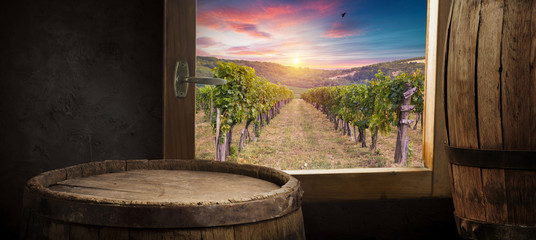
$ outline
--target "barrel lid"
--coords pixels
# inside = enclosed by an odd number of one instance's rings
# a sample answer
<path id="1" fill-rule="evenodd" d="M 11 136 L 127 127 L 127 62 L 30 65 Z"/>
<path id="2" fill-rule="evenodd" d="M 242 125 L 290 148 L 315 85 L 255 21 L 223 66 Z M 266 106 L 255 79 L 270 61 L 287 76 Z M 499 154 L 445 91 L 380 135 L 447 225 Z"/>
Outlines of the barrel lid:
<path id="1" fill-rule="evenodd" d="M 45 172 L 29 180 L 25 192 L 25 207 L 29 208 L 40 215 L 57 220 L 75 223 L 119 227 L 162 228 L 211 227 L 255 222 L 283 216 L 298 209 L 301 204 L 302 191 L 298 180 L 281 171 L 261 166 L 202 160 L 185 160 L 167 159 L 165 160 L 108 160 L 100 162 L 93 162 Z"/>

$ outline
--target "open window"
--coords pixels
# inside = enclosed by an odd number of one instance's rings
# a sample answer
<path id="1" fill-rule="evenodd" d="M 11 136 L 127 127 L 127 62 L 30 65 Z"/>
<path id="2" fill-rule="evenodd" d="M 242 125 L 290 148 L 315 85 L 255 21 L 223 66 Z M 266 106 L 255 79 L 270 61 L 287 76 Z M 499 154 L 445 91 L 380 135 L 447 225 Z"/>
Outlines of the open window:
<path id="1" fill-rule="evenodd" d="M 434 127 L 438 121 L 438 113 L 435 109 L 437 105 L 435 100 L 440 98 L 437 93 L 441 91 L 436 86 L 441 85 L 437 69 L 441 66 L 442 48 L 443 42 L 437 40 L 443 38 L 443 31 L 437 31 L 444 28 L 448 15 L 448 3 L 430 0 L 428 4 L 426 43 L 426 66 L 425 101 L 423 139 L 423 148 L 422 155 L 425 168 L 390 168 L 303 170 L 288 170 L 287 172 L 293 175 L 302 181 L 302 186 L 307 193 L 306 200 L 338 200 L 421 197 L 444 196 L 449 194 L 448 175 L 445 165 L 447 160 L 442 156 L 437 156 L 441 149 L 437 143 L 439 138 L 437 134 L 443 134 Z M 169 134 L 168 140 L 164 139 L 164 148 L 172 149 L 183 148 L 179 150 L 170 150 L 179 152 L 166 157 L 170 158 L 188 152 L 187 158 L 193 158 L 195 144 L 178 146 L 166 143 L 181 135 L 186 137 L 190 143 L 193 137 L 192 131 L 196 122 L 191 115 L 195 111 L 192 97 L 180 101 L 179 105 L 190 112 L 181 116 L 173 116 L 183 121 L 178 123 L 170 121 L 169 126 L 177 124 L 176 131 L 170 132 L 165 130 L 164 135 Z M 195 26 L 192 30 L 190 25 L 182 30 L 190 31 L 194 31 L 193 42 L 191 37 L 186 41 L 189 46 L 195 45 Z M 166 105 L 173 105 L 173 100 L 164 100 L 166 112 L 171 112 Z M 191 49 L 187 50 L 181 49 L 188 52 L 188 61 L 192 63 Z M 182 115 L 183 113 L 169 113 L 168 116 L 177 115 Z M 187 3 L 180 3 L 188 5 L 185 11 L 192 11 Z M 190 92 L 196 91 L 191 86 Z M 192 75 L 192 66 L 190 66 L 190 74 Z"/>

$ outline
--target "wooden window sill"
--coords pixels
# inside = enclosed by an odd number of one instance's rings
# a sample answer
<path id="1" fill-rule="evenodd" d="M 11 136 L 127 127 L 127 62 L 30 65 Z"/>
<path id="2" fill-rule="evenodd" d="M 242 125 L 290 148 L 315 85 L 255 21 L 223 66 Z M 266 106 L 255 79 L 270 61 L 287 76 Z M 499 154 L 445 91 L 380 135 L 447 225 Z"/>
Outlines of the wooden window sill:
<path id="1" fill-rule="evenodd" d="M 363 168 L 361 169 L 341 169 L 319 170 L 286 170 L 285 172 L 290 174 L 299 180 L 304 191 L 304 202 L 325 201 L 369 200 L 384 199 L 396 199 L 409 198 L 432 197 L 432 178 L 433 174 L 432 170 L 425 168 Z"/>

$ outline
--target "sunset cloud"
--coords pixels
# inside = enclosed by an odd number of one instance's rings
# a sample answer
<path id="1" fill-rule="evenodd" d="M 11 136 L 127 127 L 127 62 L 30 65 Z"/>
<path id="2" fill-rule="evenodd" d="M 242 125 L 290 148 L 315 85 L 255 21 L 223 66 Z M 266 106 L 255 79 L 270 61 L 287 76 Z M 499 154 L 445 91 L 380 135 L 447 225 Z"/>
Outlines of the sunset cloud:
<path id="1" fill-rule="evenodd" d="M 211 54 L 204 50 L 200 48 L 196 48 L 196 55 L 199 56 L 211 56 Z"/>
<path id="2" fill-rule="evenodd" d="M 235 0 L 231 1 L 219 0 L 198 0 L 197 11 L 197 53 L 201 56 L 211 56 L 230 59 L 239 59 L 257 61 L 271 61 L 284 64 L 292 64 L 292 60 L 299 58 L 302 65 L 314 68 L 342 68 L 368 64 L 389 58 L 401 59 L 424 55 L 425 46 L 427 5 L 425 0 L 384 0 L 380 1 L 370 0 Z M 347 13 L 344 17 L 340 16 L 343 12 Z"/>
<path id="3" fill-rule="evenodd" d="M 240 51 L 249 50 L 249 47 L 247 46 L 239 46 L 235 47 L 232 47 L 227 49 L 227 51 L 233 52 L 234 51 Z"/>
<path id="4" fill-rule="evenodd" d="M 269 19 L 283 15 L 289 14 L 294 12 L 294 10 L 292 6 L 288 5 L 277 5 L 279 6 L 275 6 L 263 7 L 261 12 L 262 12 L 263 15 L 262 18 L 267 19 Z"/>
<path id="5" fill-rule="evenodd" d="M 348 23 L 339 22 L 335 22 L 337 23 L 332 24 L 331 28 L 327 31 L 324 37 L 331 38 L 339 38 L 346 37 L 357 36 L 361 34 L 361 30 L 355 28 L 355 27 Z"/>
<path id="6" fill-rule="evenodd" d="M 199 37 L 201 38 L 197 38 L 197 45 L 204 48 L 207 48 L 219 44 L 212 39 L 213 38 L 205 37 Z"/>
<path id="7" fill-rule="evenodd" d="M 319 0 L 317 1 L 310 1 L 306 2 L 303 8 L 306 9 L 314 10 L 315 12 L 326 13 L 331 13 L 338 7 L 342 5 L 341 1 L 331 0 Z"/>
<path id="8" fill-rule="evenodd" d="M 268 33 L 259 31 L 257 28 L 257 26 L 252 24 L 232 24 L 231 27 L 233 30 L 239 33 L 244 33 L 254 37 L 266 38 L 270 38 L 272 36 Z"/>
<path id="9" fill-rule="evenodd" d="M 254 24 L 258 22 L 258 13 L 248 11 L 244 11 L 236 9 L 223 6 L 218 8 L 209 10 L 201 11 L 197 17 L 197 21 L 198 25 L 205 26 L 212 28 L 219 29 L 226 28 L 229 23 L 233 23 Z"/>
<path id="10" fill-rule="evenodd" d="M 340 1 L 327 0 L 303 1 L 293 1 L 282 3 L 271 1 L 260 2 L 257 4 L 245 4 L 240 7 L 231 7 L 226 5 L 218 6 L 208 9 L 203 9 L 203 6 L 198 7 L 202 10 L 198 14 L 197 21 L 198 25 L 221 31 L 230 30 L 240 33 L 244 33 L 253 37 L 266 38 L 271 38 L 271 31 L 277 31 L 283 28 L 303 24 L 328 15 L 333 15 L 337 14 L 336 7 L 340 5 Z M 261 25 L 267 29 L 260 29 Z"/>
<path id="11" fill-rule="evenodd" d="M 254 55 L 261 56 L 265 55 L 274 54 L 278 52 L 273 49 L 265 48 L 260 48 L 253 50 L 249 47 L 245 46 L 240 46 L 238 47 L 234 47 L 227 49 L 227 53 L 228 53 L 232 55 Z"/>

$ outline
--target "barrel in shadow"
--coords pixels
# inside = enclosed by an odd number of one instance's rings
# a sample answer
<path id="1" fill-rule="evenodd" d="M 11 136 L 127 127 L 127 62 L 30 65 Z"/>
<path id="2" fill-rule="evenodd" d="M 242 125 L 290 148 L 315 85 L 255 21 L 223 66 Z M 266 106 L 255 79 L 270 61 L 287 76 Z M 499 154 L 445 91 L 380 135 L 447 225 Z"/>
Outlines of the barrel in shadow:
<path id="1" fill-rule="evenodd" d="M 502 0 L 453 0 L 447 34 L 444 73 L 446 129 L 448 138 L 446 148 L 449 155 L 452 192 L 455 209 L 455 216 L 459 233 L 466 238 L 477 239 L 533 239 L 536 234 L 536 72 L 534 68 L 536 59 L 536 2 L 521 0 L 506 1 Z"/>
<path id="2" fill-rule="evenodd" d="M 301 206 L 302 191 L 297 180 L 284 172 L 265 167 L 259 166 L 200 160 L 107 160 L 107 161 L 87 163 L 43 173 L 29 180 L 24 193 L 24 221 L 21 233 L 24 239 L 235 239 L 305 239 Z"/>

